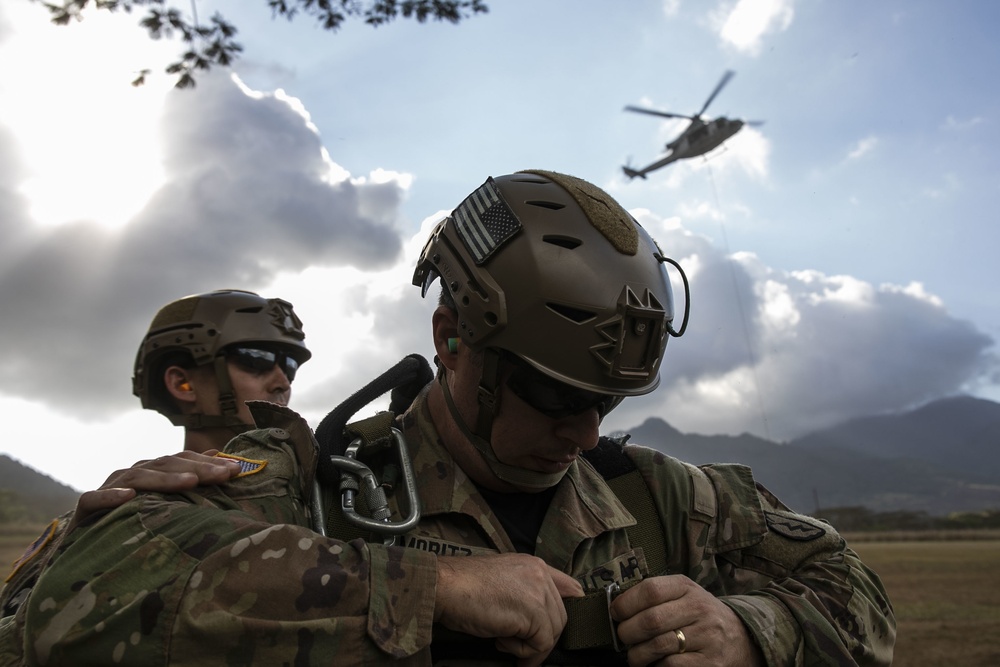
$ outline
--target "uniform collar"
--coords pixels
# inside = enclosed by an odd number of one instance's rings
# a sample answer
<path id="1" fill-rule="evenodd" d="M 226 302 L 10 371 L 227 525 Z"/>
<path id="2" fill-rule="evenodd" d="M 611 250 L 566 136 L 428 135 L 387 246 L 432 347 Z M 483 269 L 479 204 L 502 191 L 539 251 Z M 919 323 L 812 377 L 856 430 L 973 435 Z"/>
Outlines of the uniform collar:
<path id="1" fill-rule="evenodd" d="M 444 445 L 432 421 L 425 390 L 416 400 L 403 419 L 421 499 L 422 513 L 425 517 L 448 513 L 461 513 L 473 518 L 501 549 L 513 549 L 504 533 L 473 482 L 457 465 Z M 634 525 L 636 521 L 598 472 L 584 459 L 578 458 L 560 482 L 539 535 L 539 547 L 535 554 L 545 558 L 541 551 L 557 559 L 569 556 L 578 543 L 606 532 Z"/>

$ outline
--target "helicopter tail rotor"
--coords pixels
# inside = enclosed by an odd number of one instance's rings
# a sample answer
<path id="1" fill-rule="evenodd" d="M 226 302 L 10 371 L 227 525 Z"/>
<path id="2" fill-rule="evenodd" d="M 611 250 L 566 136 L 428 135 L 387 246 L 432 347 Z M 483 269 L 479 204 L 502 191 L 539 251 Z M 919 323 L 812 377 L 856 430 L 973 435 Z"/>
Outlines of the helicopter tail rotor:
<path id="1" fill-rule="evenodd" d="M 629 159 L 626 164 L 622 168 L 624 173 L 630 180 L 636 177 L 640 177 L 645 181 L 647 177 L 645 172 L 633 169 L 631 166 L 631 159 Z"/>

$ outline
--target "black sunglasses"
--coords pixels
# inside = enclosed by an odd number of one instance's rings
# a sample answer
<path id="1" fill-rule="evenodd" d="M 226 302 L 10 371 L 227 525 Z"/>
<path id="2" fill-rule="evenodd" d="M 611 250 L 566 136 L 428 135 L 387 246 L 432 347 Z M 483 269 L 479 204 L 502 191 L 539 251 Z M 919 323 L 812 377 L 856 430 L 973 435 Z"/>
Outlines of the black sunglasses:
<path id="1" fill-rule="evenodd" d="M 293 381 L 299 366 L 299 362 L 284 351 L 280 351 L 240 346 L 233 346 L 226 349 L 225 355 L 227 359 L 236 363 L 247 370 L 262 373 L 270 372 L 277 364 L 289 381 Z"/>
<path id="2" fill-rule="evenodd" d="M 571 386 L 546 375 L 514 355 L 505 354 L 504 359 L 514 367 L 506 381 L 506 386 L 519 398 L 534 409 L 551 418 L 558 419 L 580 414 L 595 407 L 601 419 L 622 401 L 623 397 L 593 392 Z"/>

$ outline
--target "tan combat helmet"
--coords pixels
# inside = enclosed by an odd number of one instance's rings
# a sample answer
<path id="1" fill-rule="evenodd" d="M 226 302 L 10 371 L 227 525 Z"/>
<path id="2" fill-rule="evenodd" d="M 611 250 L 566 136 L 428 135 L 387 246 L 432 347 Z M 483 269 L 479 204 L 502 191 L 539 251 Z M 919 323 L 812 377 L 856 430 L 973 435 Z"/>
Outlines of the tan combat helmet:
<path id="1" fill-rule="evenodd" d="M 194 428 L 229 426 L 241 431 L 252 427 L 236 418 L 237 409 L 224 355 L 226 347 L 241 343 L 253 343 L 280 347 L 301 365 L 312 356 L 303 341 L 305 337 L 301 322 L 290 303 L 281 299 L 266 299 L 252 292 L 239 290 L 220 290 L 208 293 L 188 296 L 166 304 L 156 313 L 136 356 L 133 379 L 133 393 L 139 397 L 143 408 L 155 410 L 168 417 L 174 424 Z M 203 415 L 182 415 L 163 386 L 163 373 L 170 364 L 189 367 L 213 364 L 219 389 L 221 416 Z"/>
<path id="2" fill-rule="evenodd" d="M 436 226 L 420 257 L 412 281 L 425 291 L 440 276 L 444 300 L 453 302 L 458 314 L 460 340 L 474 350 L 487 352 L 480 389 L 480 410 L 474 434 L 488 443 L 497 390 L 499 362 L 491 363 L 491 350 L 514 357 L 547 377 L 583 391 L 616 399 L 603 405 L 602 416 L 624 397 L 650 393 L 659 383 L 659 369 L 669 335 L 681 335 L 670 326 L 674 316 L 672 290 L 664 263 L 677 264 L 663 256 L 657 244 L 617 202 L 601 189 L 581 179 L 552 172 L 531 170 L 489 179 Z"/>

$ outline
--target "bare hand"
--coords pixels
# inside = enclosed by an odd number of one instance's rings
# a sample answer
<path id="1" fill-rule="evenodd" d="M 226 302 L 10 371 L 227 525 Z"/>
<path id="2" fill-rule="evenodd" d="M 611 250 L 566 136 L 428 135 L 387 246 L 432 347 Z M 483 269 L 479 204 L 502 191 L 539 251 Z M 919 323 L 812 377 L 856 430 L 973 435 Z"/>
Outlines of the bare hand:
<path id="1" fill-rule="evenodd" d="M 227 481 L 240 471 L 239 464 L 233 460 L 214 457 L 218 450 L 209 450 L 203 454 L 190 451 L 138 462 L 128 469 L 118 470 L 111 474 L 99 489 L 83 493 L 79 498 L 70 529 L 74 527 L 93 513 L 118 507 L 134 497 L 137 491 L 168 492 L 187 490 L 200 485 L 218 484 Z"/>
<path id="2" fill-rule="evenodd" d="M 684 651 L 684 660 L 675 663 L 693 667 L 713 665 L 755 666 L 764 664 L 762 656 L 739 617 L 725 604 L 684 575 L 668 575 L 644 580 L 619 596 L 612 604 L 612 617 L 619 622 L 618 637 L 628 647 L 628 663 L 633 666 L 676 664 L 670 659 Z M 683 633 L 684 643 L 682 648 L 677 629 Z"/>
<path id="3" fill-rule="evenodd" d="M 541 559 L 525 554 L 501 554 L 494 556 L 464 557 L 439 557 L 437 595 L 435 603 L 435 620 L 451 629 L 478 637 L 495 638 L 497 649 L 517 656 L 520 667 L 534 667 L 541 664 L 555 646 L 568 618 L 561 598 L 583 596 L 582 586 L 577 580 L 547 565 Z"/>

